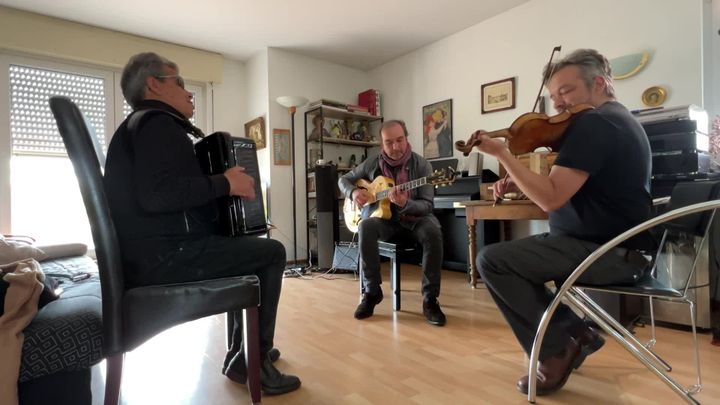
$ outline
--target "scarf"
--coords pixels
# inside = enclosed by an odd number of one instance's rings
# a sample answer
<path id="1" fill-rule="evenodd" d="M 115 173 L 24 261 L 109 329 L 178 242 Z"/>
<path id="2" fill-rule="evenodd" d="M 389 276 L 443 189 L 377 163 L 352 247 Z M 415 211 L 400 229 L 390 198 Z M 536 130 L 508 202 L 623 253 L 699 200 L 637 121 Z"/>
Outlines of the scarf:
<path id="1" fill-rule="evenodd" d="M 400 159 L 396 160 L 391 159 L 385 152 L 384 150 L 380 153 L 379 165 L 384 176 L 394 179 L 397 185 L 405 183 L 409 181 L 409 174 L 406 165 L 412 155 L 412 149 L 410 144 L 408 142 L 407 148 L 404 154 Z"/>

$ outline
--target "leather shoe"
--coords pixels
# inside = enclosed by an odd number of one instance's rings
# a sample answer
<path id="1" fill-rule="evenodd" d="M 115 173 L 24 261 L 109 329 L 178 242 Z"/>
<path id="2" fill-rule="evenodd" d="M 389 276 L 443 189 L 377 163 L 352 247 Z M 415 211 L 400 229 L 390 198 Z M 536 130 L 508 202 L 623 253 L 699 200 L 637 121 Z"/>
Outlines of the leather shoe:
<path id="1" fill-rule="evenodd" d="M 222 374 L 226 374 L 226 371 L 230 363 L 237 354 L 237 352 L 227 352 L 222 369 Z M 281 353 L 280 353 L 279 349 L 273 347 L 268 351 L 267 355 L 271 362 L 274 363 L 279 359 Z M 244 366 L 244 353 L 243 355 L 243 364 Z"/>
<path id="2" fill-rule="evenodd" d="M 260 379 L 262 392 L 266 395 L 278 395 L 290 392 L 297 389 L 302 385 L 300 380 L 297 376 L 282 374 L 272 363 L 271 357 L 267 355 L 260 364 Z M 243 354 L 240 352 L 232 360 L 225 373 L 228 378 L 234 382 L 242 384 L 246 384 L 247 380 L 247 372 Z"/>
<path id="3" fill-rule="evenodd" d="M 578 356 L 580 356 L 580 346 L 572 339 L 562 354 L 548 358 L 544 361 L 539 362 L 537 371 L 536 394 L 539 396 L 550 394 L 558 390 L 564 386 L 576 363 Z M 517 389 L 524 394 L 528 393 L 529 376 L 526 375 L 517 382 Z"/>
<path id="4" fill-rule="evenodd" d="M 446 316 L 442 311 L 436 298 L 426 298 L 423 302 L 423 313 L 429 323 L 438 326 L 444 326 L 446 323 Z"/>
<path id="5" fill-rule="evenodd" d="M 361 301 L 356 310 L 353 316 L 357 319 L 364 319 L 369 317 L 373 315 L 374 311 L 374 307 L 382 301 L 383 297 L 382 290 L 380 290 L 379 294 L 375 294 L 363 293 Z"/>
<path id="6" fill-rule="evenodd" d="M 580 347 L 580 353 L 576 360 L 574 368 L 578 369 L 582 364 L 586 358 L 588 356 L 599 350 L 605 343 L 604 339 L 594 328 L 588 327 L 581 333 L 573 338 Z"/>

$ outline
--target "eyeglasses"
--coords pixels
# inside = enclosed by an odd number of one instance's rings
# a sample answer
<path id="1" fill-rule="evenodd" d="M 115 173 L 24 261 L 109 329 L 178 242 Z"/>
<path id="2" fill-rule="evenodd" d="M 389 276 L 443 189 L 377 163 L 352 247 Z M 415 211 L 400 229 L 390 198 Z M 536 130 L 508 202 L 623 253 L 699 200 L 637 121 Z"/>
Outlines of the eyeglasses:
<path id="1" fill-rule="evenodd" d="M 185 89 L 184 80 L 181 76 L 176 74 L 177 75 L 159 75 L 153 76 L 158 79 L 174 78 L 176 79 L 176 83 L 180 88 Z"/>

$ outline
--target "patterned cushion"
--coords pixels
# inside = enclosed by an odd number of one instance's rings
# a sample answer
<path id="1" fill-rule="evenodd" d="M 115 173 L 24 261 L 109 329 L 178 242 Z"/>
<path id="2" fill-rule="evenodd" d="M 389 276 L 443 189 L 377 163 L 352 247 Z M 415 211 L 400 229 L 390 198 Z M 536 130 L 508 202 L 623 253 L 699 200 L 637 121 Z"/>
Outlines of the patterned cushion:
<path id="1" fill-rule="evenodd" d="M 62 371 L 74 371 L 88 368 L 102 360 L 102 311 L 100 285 L 96 266 L 93 260 L 85 256 L 50 261 L 41 263 L 45 273 L 57 278 L 63 291 L 58 300 L 51 302 L 40 310 L 36 317 L 24 331 L 25 337 L 22 356 L 19 381 L 22 382 Z M 89 272 L 90 277 L 73 283 L 73 277 Z"/>

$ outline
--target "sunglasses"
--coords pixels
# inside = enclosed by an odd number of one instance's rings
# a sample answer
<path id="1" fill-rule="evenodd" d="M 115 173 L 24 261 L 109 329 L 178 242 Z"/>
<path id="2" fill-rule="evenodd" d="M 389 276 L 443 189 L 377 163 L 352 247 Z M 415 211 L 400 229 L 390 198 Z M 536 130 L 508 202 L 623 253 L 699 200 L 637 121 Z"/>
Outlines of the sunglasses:
<path id="1" fill-rule="evenodd" d="M 156 75 L 155 78 L 159 79 L 174 78 L 176 79 L 176 83 L 180 88 L 185 89 L 184 79 L 179 75 Z"/>

